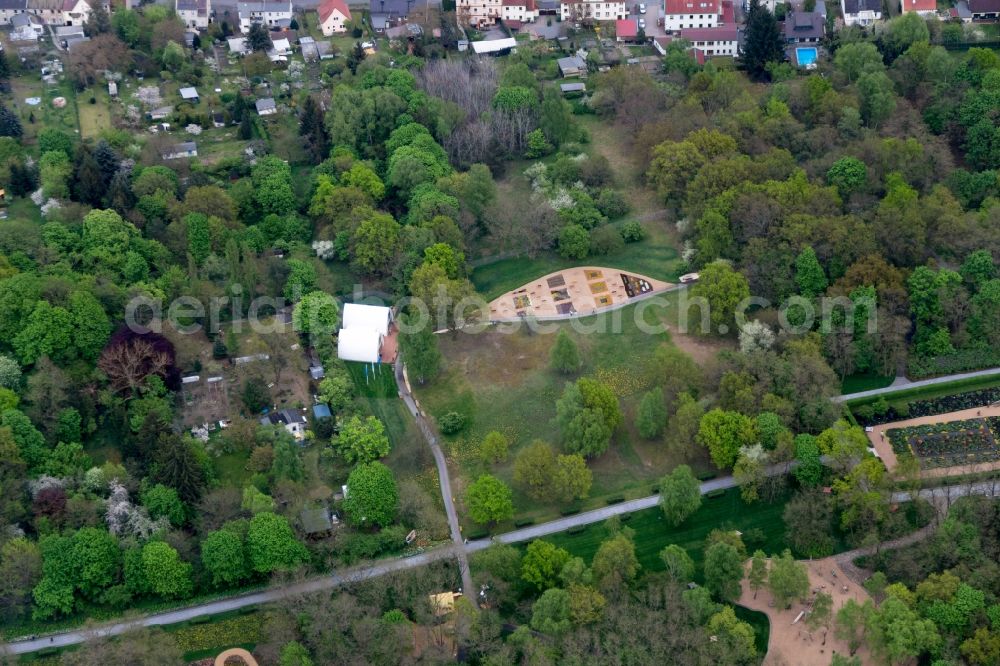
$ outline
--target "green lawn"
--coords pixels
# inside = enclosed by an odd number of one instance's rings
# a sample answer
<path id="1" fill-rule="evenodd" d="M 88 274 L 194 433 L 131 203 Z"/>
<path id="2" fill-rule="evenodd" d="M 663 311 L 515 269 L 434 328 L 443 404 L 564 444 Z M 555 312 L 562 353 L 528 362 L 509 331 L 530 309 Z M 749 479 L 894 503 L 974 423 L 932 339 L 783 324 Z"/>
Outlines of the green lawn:
<path id="1" fill-rule="evenodd" d="M 554 422 L 555 404 L 566 382 L 577 379 L 550 371 L 547 361 L 555 335 L 524 332 L 505 334 L 494 329 L 478 335 L 459 333 L 438 336 L 444 361 L 441 374 L 430 383 L 414 388 L 427 414 L 436 418 L 452 410 L 466 415 L 470 423 L 463 432 L 442 442 L 453 468 L 456 495 L 460 500 L 465 484 L 487 471 L 511 483 L 513 474 L 513 460 L 518 450 L 538 438 L 558 445 L 558 430 Z M 608 452 L 588 462 L 595 478 L 586 506 L 601 506 L 605 497 L 622 494 L 632 497 L 648 495 L 651 483 L 681 462 L 687 462 L 700 471 L 712 468 L 700 449 L 695 460 L 683 461 L 660 443 L 640 439 L 633 426 L 635 410 L 642 394 L 653 386 L 653 377 L 644 369 L 657 346 L 670 344 L 668 333 L 649 334 L 641 330 L 635 320 L 636 306 L 627 307 L 613 314 L 620 319 L 620 332 L 597 332 L 589 334 L 575 330 L 568 324 L 552 325 L 566 328 L 578 345 L 584 365 L 579 376 L 593 376 L 608 384 L 621 400 L 625 423 L 615 434 Z M 478 446 L 484 436 L 493 429 L 504 433 L 512 444 L 508 462 L 486 468 L 479 458 Z M 550 519 L 558 514 L 554 504 L 533 500 L 515 489 L 514 500 L 517 518 Z M 645 323 L 653 323 L 658 316 L 670 321 L 676 308 L 653 306 L 645 314 Z M 585 325 L 594 325 L 599 316 L 575 320 Z M 499 532 L 512 526 L 508 524 L 497 526 Z"/>
<path id="2" fill-rule="evenodd" d="M 746 536 L 751 529 L 759 529 L 765 537 L 765 541 L 746 544 L 749 550 L 760 548 L 769 554 L 779 553 L 788 546 L 785 537 L 785 528 L 782 516 L 787 498 L 769 504 L 759 501 L 748 505 L 741 500 L 738 489 L 726 490 L 724 495 L 713 498 L 704 497 L 702 507 L 678 527 L 673 527 L 666 520 L 661 509 L 657 507 L 634 513 L 620 524 L 635 530 L 636 554 L 644 572 L 662 571 L 664 567 L 658 553 L 668 544 L 677 544 L 683 547 L 694 560 L 696 567 L 696 582 L 702 583 L 703 548 L 707 537 L 713 529 L 739 530 Z M 549 536 L 547 540 L 581 557 L 589 563 L 600 544 L 611 536 L 607 523 L 598 523 L 586 527 L 582 532 L 571 534 L 565 532 Z M 837 542 L 838 552 L 848 549 L 845 543 Z"/>
<path id="3" fill-rule="evenodd" d="M 872 374 L 858 374 L 854 375 L 850 375 L 844 378 L 841 385 L 841 394 L 848 394 L 887 387 L 892 384 L 895 378 L 891 376 L 883 376 Z"/>
<path id="4" fill-rule="evenodd" d="M 81 95 L 78 107 L 81 136 L 86 139 L 97 137 L 102 130 L 112 128 L 110 104 L 110 99 L 106 89 L 95 86 L 84 91 Z M 95 104 L 90 103 L 91 96 L 95 99 Z"/>

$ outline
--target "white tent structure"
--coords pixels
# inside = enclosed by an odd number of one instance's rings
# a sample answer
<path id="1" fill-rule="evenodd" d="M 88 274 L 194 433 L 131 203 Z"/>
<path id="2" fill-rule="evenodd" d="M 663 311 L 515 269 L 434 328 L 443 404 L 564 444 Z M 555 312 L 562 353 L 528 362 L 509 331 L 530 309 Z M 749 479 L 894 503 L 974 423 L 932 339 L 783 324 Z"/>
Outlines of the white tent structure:
<path id="1" fill-rule="evenodd" d="M 382 336 L 387 336 L 392 319 L 392 310 L 386 307 L 349 303 L 344 305 L 342 315 L 342 329 L 354 329 L 354 328 L 377 331 Z"/>
<path id="2" fill-rule="evenodd" d="M 345 328 L 340 331 L 338 337 L 338 357 L 343 360 L 370 363 L 379 363 L 382 336 L 372 329 L 352 328 Z"/>
<path id="3" fill-rule="evenodd" d="M 374 306 L 348 303 L 344 305 L 342 316 L 342 327 L 338 335 L 338 357 L 343 360 L 370 363 L 381 363 L 381 350 L 383 338 L 388 335 L 392 319 L 392 310 L 387 307 Z"/>

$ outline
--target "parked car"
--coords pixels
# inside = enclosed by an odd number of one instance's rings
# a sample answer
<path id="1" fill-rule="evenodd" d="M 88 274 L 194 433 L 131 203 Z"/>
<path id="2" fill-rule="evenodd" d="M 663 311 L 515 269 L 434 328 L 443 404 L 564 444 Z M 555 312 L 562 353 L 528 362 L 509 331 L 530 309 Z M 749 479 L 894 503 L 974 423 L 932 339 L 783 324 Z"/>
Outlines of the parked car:
<path id="1" fill-rule="evenodd" d="M 646 14 L 646 5 L 644 4 L 639 4 L 639 13 L 642 14 Z"/>
<path id="2" fill-rule="evenodd" d="M 638 28 L 642 30 L 645 30 L 646 25 L 645 23 L 645 19 L 643 18 L 639 18 L 638 21 Z"/>

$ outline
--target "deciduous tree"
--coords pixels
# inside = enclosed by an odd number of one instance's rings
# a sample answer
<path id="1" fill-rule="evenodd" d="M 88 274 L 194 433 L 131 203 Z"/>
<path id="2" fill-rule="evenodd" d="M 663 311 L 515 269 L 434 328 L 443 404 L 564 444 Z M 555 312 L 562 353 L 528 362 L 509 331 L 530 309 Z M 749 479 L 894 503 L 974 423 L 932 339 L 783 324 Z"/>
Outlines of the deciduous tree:
<path id="1" fill-rule="evenodd" d="M 513 516 L 513 507 L 511 490 L 503 481 L 489 474 L 484 474 L 469 486 L 466 492 L 466 499 L 470 517 L 478 523 L 483 524 L 500 522 Z"/>
<path id="2" fill-rule="evenodd" d="M 685 465 L 679 465 L 668 475 L 662 478 L 660 482 L 660 504 L 668 520 L 675 526 L 680 524 L 701 506 L 701 496 L 700 485 L 689 466 Z"/>

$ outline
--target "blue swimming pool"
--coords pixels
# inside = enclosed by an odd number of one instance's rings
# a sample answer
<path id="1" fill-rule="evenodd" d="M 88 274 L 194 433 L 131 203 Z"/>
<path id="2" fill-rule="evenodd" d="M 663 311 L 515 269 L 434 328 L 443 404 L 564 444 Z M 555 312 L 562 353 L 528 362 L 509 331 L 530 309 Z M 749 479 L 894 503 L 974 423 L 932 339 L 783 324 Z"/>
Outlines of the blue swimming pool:
<path id="1" fill-rule="evenodd" d="M 818 50 L 814 47 L 798 47 L 796 50 L 796 58 L 798 66 L 805 67 L 815 64 L 818 58 Z"/>

